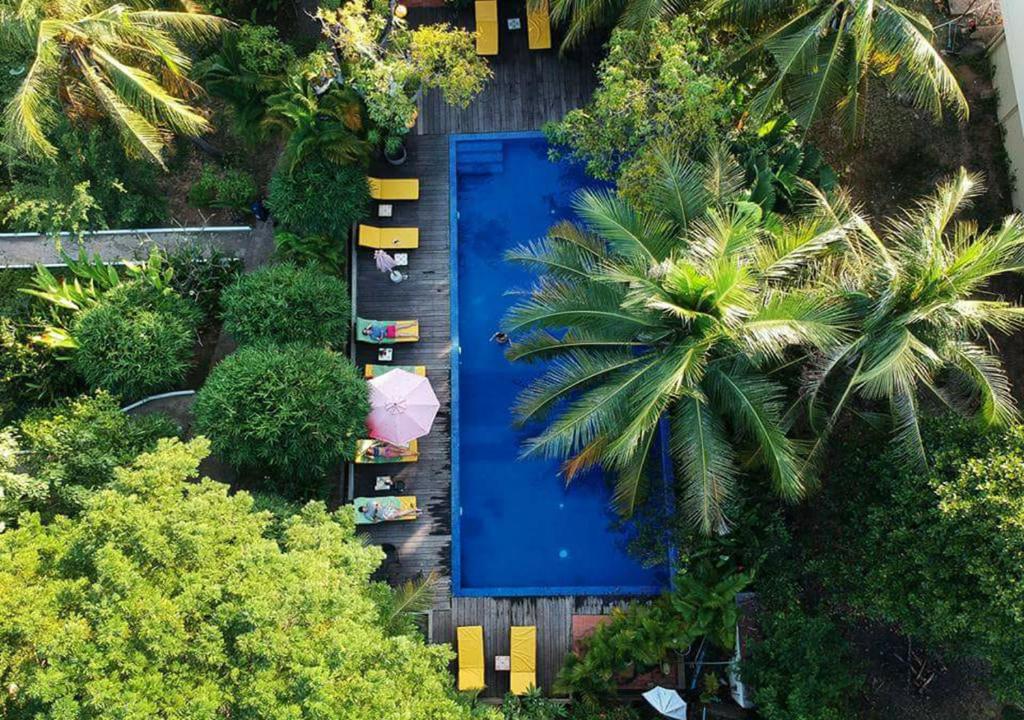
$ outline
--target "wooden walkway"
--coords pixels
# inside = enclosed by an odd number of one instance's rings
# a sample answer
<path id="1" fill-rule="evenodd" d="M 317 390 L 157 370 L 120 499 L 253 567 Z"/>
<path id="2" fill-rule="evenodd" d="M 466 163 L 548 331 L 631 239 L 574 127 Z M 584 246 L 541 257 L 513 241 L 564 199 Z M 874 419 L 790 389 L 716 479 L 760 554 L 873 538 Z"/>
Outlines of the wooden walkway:
<path id="1" fill-rule="evenodd" d="M 399 168 L 376 166 L 373 174 L 386 177 L 419 177 L 421 194 L 417 202 L 394 203 L 394 217 L 370 220 L 381 225 L 420 227 L 420 247 L 409 253 L 408 279 L 396 286 L 375 268 L 370 250 L 356 250 L 355 274 L 358 316 L 384 320 L 419 319 L 422 339 L 417 343 L 395 345 L 394 365 L 424 365 L 442 406 L 430 435 L 419 440 L 419 463 L 354 467 L 354 494 L 372 496 L 375 477 L 384 474 L 405 481 L 408 494 L 415 494 L 424 513 L 418 521 L 390 523 L 360 528 L 370 542 L 382 545 L 390 556 L 383 573 L 392 584 L 437 571 L 441 576 L 429 625 L 431 642 L 454 644 L 454 628 L 461 625 L 483 625 L 488 667 L 486 697 L 500 697 L 508 690 L 508 674 L 494 672 L 493 656 L 508 653 L 510 625 L 536 625 L 538 629 L 538 684 L 548 693 L 570 647 L 572 614 L 603 614 L 610 605 L 602 598 L 455 598 L 450 590 L 451 521 L 450 359 L 449 134 L 533 130 L 586 102 L 594 87 L 593 66 L 599 56 L 598 48 L 588 48 L 567 59 L 558 60 L 557 51 L 528 52 L 525 31 L 508 31 L 505 20 L 512 11 L 511 3 L 502 3 L 500 55 L 492 61 L 495 76 L 484 93 L 465 111 L 446 106 L 435 91 L 424 96 L 416 134 L 408 139 L 409 160 Z M 412 24 L 454 21 L 472 30 L 472 9 L 456 12 L 444 9 L 411 9 Z M 375 360 L 376 346 L 358 343 L 354 354 L 359 365 Z"/>

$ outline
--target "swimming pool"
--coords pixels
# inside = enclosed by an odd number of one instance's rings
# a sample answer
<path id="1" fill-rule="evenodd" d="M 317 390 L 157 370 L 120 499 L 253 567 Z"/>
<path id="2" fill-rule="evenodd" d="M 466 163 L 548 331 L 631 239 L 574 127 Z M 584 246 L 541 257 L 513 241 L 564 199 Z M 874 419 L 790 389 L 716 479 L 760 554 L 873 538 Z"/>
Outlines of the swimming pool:
<path id="1" fill-rule="evenodd" d="M 452 592 L 464 596 L 560 595 L 637 595 L 658 593 L 666 584 L 665 570 L 644 568 L 626 552 L 630 530 L 612 528 L 615 518 L 609 507 L 610 492 L 598 472 L 565 488 L 557 461 L 518 458 L 522 442 L 532 431 L 514 428 L 510 409 L 518 392 L 544 370 L 541 364 L 512 363 L 504 358 L 504 348 L 490 339 L 513 300 L 507 291 L 529 287 L 534 277 L 527 269 L 502 260 L 505 250 L 543 235 L 554 222 L 573 218 L 572 197 L 581 188 L 597 185 L 575 165 L 547 161 L 547 144 L 540 133 L 454 136 L 451 140 L 452 364 Z"/>

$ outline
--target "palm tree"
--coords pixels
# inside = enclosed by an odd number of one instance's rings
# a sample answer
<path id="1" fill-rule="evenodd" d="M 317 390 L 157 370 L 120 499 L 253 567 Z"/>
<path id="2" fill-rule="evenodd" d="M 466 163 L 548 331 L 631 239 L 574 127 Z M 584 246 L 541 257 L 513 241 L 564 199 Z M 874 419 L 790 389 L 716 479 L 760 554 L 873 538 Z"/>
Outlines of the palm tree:
<path id="1" fill-rule="evenodd" d="M 520 396 L 515 412 L 520 422 L 546 420 L 546 427 L 526 444 L 523 454 L 565 458 L 564 475 L 570 480 L 583 469 L 598 464 L 615 475 L 614 503 L 622 514 L 630 514 L 642 499 L 662 418 L 670 420 L 669 450 L 684 486 L 691 519 L 707 533 L 725 527 L 727 507 L 744 451 L 766 468 L 778 494 L 793 501 L 804 492 L 800 455 L 783 427 L 784 388 L 770 376 L 769 369 L 783 363 L 792 348 L 806 346 L 826 352 L 848 342 L 847 315 L 842 305 L 815 290 L 810 260 L 829 252 L 845 235 L 832 216 L 822 212 L 790 225 L 764 215 L 758 205 L 739 199 L 743 173 L 718 151 L 706 167 L 660 159 L 665 176 L 653 199 L 660 212 L 640 215 L 615 195 L 584 191 L 575 203 L 585 225 L 558 224 L 543 239 L 509 251 L 508 258 L 540 269 L 540 280 L 506 317 L 505 331 L 524 335 L 508 352 L 513 360 L 547 359 L 549 369 Z"/>
<path id="2" fill-rule="evenodd" d="M 665 17 L 677 11 L 680 4 L 677 0 L 553 0 L 551 7 L 551 15 L 554 22 L 565 25 L 567 29 L 562 48 L 576 46 L 592 32 L 611 26 L 617 26 L 629 29 L 641 29 L 653 20 Z M 532 3 L 536 0 L 527 0 Z"/>
<path id="3" fill-rule="evenodd" d="M 960 119 L 968 118 L 969 107 L 956 79 L 935 47 L 932 26 L 923 14 L 906 9 L 892 0 L 716 0 L 710 11 L 721 19 L 759 33 L 744 55 L 747 61 L 770 55 L 775 68 L 753 102 L 754 113 L 763 117 L 783 100 L 791 116 L 806 129 L 828 112 L 838 111 L 850 138 L 858 138 L 863 127 L 870 78 L 882 78 L 899 94 L 907 97 L 916 106 L 941 119 L 943 108 L 949 105 Z"/>
<path id="4" fill-rule="evenodd" d="M 856 229 L 848 238 L 849 251 L 836 270 L 834 290 L 858 316 L 859 332 L 819 356 L 807 373 L 803 396 L 816 437 L 807 461 L 819 461 L 836 422 L 857 398 L 867 411 L 880 405 L 887 409 L 896 439 L 911 462 L 923 464 L 925 459 L 919 427 L 920 396 L 923 391 L 960 412 L 976 416 L 982 426 L 1003 425 L 1018 416 L 1003 365 L 992 352 L 990 330 L 1005 333 L 1024 326 L 1024 309 L 985 295 L 988 281 L 999 274 L 1024 271 L 1024 217 L 1011 215 L 998 230 L 980 232 L 974 222 L 953 222 L 954 217 L 983 189 L 979 178 L 962 170 L 933 195 L 891 223 L 882 237 L 846 207 L 834 209 L 841 222 Z"/>
<path id="5" fill-rule="evenodd" d="M 206 119 L 181 98 L 195 90 L 186 77 L 191 61 L 177 43 L 206 40 L 220 31 L 226 21 L 211 15 L 136 7 L 93 0 L 23 0 L 0 11 L 0 25 L 6 35 L 17 34 L 33 38 L 36 56 L 5 111 L 5 140 L 14 147 L 54 159 L 58 150 L 47 137 L 63 112 L 77 119 L 108 115 L 129 151 L 163 165 L 161 155 L 168 135 L 175 132 L 195 136 L 209 129 Z"/>
<path id="6" fill-rule="evenodd" d="M 265 125 L 283 129 L 287 134 L 287 141 L 282 161 L 290 173 L 302 159 L 314 153 L 322 154 L 335 163 L 343 164 L 365 160 L 371 151 L 371 145 L 365 138 L 362 104 L 357 94 L 349 88 L 332 85 L 324 94 L 318 94 L 309 80 L 301 77 L 291 77 L 286 88 L 268 98 Z"/>

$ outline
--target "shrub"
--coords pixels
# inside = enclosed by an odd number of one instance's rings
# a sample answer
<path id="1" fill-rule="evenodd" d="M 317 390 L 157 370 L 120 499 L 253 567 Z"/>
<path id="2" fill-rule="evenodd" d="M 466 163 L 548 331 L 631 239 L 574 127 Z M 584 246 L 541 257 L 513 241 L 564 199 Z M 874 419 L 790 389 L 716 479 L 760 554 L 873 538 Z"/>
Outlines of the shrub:
<path id="1" fill-rule="evenodd" d="M 359 167 L 338 165 L 321 156 L 303 162 L 290 174 L 280 166 L 270 182 L 268 204 L 276 219 L 286 229 L 301 235 L 321 235 L 341 240 L 347 238 L 351 225 L 365 218 L 369 209 L 369 189 L 365 173 Z"/>
<path id="2" fill-rule="evenodd" d="M 323 490 L 326 476 L 341 460 L 353 458 L 356 440 L 366 433 L 365 421 L 369 411 L 367 384 L 347 358 L 331 351 L 300 344 L 243 347 L 216 366 L 199 393 L 194 407 L 196 431 L 210 437 L 215 454 L 237 468 L 262 472 L 272 480 L 271 489 L 291 497 L 306 496 Z"/>
<path id="3" fill-rule="evenodd" d="M 103 389 L 128 399 L 135 399 L 174 387 L 182 381 L 190 364 L 200 313 L 196 306 L 171 291 L 160 291 L 139 280 L 115 286 L 104 294 L 98 304 L 75 314 L 71 329 L 77 347 L 72 356 L 74 366 L 91 389 Z"/>
<path id="4" fill-rule="evenodd" d="M 286 43 L 281 41 L 277 27 L 270 25 L 242 24 L 237 31 L 237 47 L 242 66 L 248 71 L 264 78 L 284 75 L 287 67 L 297 58 L 294 49 Z"/>
<path id="5" fill-rule="evenodd" d="M 115 468 L 128 463 L 139 453 L 153 449 L 158 438 L 177 435 L 178 427 L 166 416 L 150 415 L 134 418 L 122 412 L 116 398 L 102 391 L 95 394 L 61 401 L 55 407 L 32 411 L 18 426 L 21 455 L 21 469 L 45 487 L 45 494 L 24 503 L 21 509 L 40 512 L 47 516 L 58 514 L 73 514 L 79 510 L 93 491 L 108 484 L 112 480 Z"/>
<path id="6" fill-rule="evenodd" d="M 255 180 L 250 173 L 232 168 L 218 169 L 209 164 L 203 166 L 199 179 L 189 189 L 188 200 L 191 205 L 201 208 L 219 208 L 239 210 L 247 209 L 252 201 L 256 199 L 258 191 Z"/>
<path id="7" fill-rule="evenodd" d="M 351 320 L 349 292 L 343 281 L 312 268 L 301 268 L 289 263 L 264 267 L 250 274 L 241 275 L 236 282 L 225 290 L 222 300 L 225 329 L 241 343 L 268 341 L 276 343 L 303 342 L 318 346 L 344 347 Z"/>
<path id="8" fill-rule="evenodd" d="M 741 668 L 742 679 L 752 686 L 759 717 L 769 720 L 844 720 L 850 716 L 849 709 L 852 697 L 863 681 L 851 668 L 853 663 L 848 646 L 828 617 L 809 615 L 794 606 L 780 612 L 762 612 L 760 620 L 763 638 L 750 644 L 747 657 Z"/>
<path id="9" fill-rule="evenodd" d="M 315 235 L 303 236 L 291 232 L 277 230 L 274 235 L 274 239 L 277 257 L 283 260 L 290 261 L 305 265 L 320 266 L 326 271 L 343 276 L 346 264 L 345 259 L 345 244 L 341 239 Z"/>
<path id="10" fill-rule="evenodd" d="M 988 433 L 979 432 L 976 425 L 953 416 L 932 419 L 924 425 L 923 438 L 930 462 L 926 471 L 909 466 L 895 449 L 876 456 L 863 453 L 864 436 L 859 436 L 857 445 L 846 448 L 836 467 L 841 469 L 828 485 L 835 487 L 836 516 L 831 523 L 839 533 L 830 546 L 840 550 L 819 562 L 823 577 L 844 599 L 873 619 L 898 625 L 907 634 L 960 656 L 981 657 L 992 667 L 992 689 L 1000 699 L 1017 704 L 1024 703 L 1024 634 L 1020 633 L 1024 609 L 1024 426 L 1018 425 Z"/>
<path id="11" fill-rule="evenodd" d="M 215 249 L 206 249 L 193 243 L 177 247 L 167 256 L 167 262 L 174 272 L 170 280 L 171 287 L 183 297 L 196 303 L 209 321 L 219 316 L 221 295 L 224 289 L 234 281 L 242 267 L 242 262 L 237 258 L 228 256 Z"/>

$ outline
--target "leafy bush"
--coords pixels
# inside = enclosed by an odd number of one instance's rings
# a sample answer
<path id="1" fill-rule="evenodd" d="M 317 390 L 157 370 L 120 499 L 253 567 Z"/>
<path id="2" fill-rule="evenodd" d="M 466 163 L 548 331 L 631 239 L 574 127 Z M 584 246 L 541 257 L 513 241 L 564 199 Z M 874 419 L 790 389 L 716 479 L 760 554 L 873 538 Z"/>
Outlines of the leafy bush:
<path id="1" fill-rule="evenodd" d="M 288 520 L 301 513 L 302 506 L 298 503 L 270 492 L 252 492 L 253 510 L 269 513 L 271 517 L 266 529 L 266 535 L 283 541 Z"/>
<path id="2" fill-rule="evenodd" d="M 303 236 L 290 232 L 277 230 L 274 235 L 274 239 L 277 255 L 281 260 L 292 261 L 301 264 L 317 265 L 332 273 L 343 276 L 346 264 L 345 259 L 345 246 L 343 242 L 335 238 L 314 235 L 310 236 Z"/>
<path id="3" fill-rule="evenodd" d="M 926 422 L 923 437 L 930 464 L 926 472 L 908 465 L 894 449 L 878 455 L 863 453 L 864 435 L 845 450 L 828 485 L 833 488 L 838 536 L 829 545 L 840 551 L 818 562 L 825 581 L 855 607 L 874 619 L 897 624 L 904 633 L 961 656 L 980 656 L 992 666 L 992 688 L 1000 699 L 1017 704 L 1024 703 L 1024 634 L 1020 633 L 1024 610 L 1024 426 L 1013 425 L 1004 430 L 981 434 L 976 426 L 951 415 Z"/>
<path id="4" fill-rule="evenodd" d="M 278 28 L 272 25 L 242 24 L 237 31 L 237 46 L 242 66 L 247 70 L 263 78 L 278 77 L 285 74 L 287 68 L 297 58 L 294 49 L 280 39 Z"/>
<path id="5" fill-rule="evenodd" d="M 209 321 L 219 316 L 221 292 L 235 280 L 242 267 L 242 260 L 228 256 L 214 248 L 207 249 L 193 243 L 175 248 L 167 257 L 167 261 L 173 272 L 170 282 L 171 287 L 181 296 L 197 304 Z"/>
<path id="6" fill-rule="evenodd" d="M 209 448 L 200 438 L 188 444 L 167 440 L 117 474 L 113 485 L 94 495 L 76 519 L 43 525 L 33 516 L 20 528 L 0 534 L 0 664 L 4 669 L 3 707 L 6 718 L 108 718 L 112 713 L 133 718 L 328 718 L 335 720 L 414 718 L 469 720 L 470 711 L 456 701 L 447 667 L 454 655 L 448 646 L 426 644 L 420 637 L 389 633 L 377 601 L 382 588 L 369 580 L 384 553 L 356 537 L 352 512 L 328 513 L 322 504 L 309 504 L 289 523 L 281 541 L 269 536 L 267 514 L 254 512 L 251 496 L 206 479 L 196 483 L 199 463 Z"/>
<path id="7" fill-rule="evenodd" d="M 121 411 L 116 398 L 102 391 L 95 394 L 63 400 L 54 407 L 33 411 L 17 426 L 20 446 L 20 469 L 40 484 L 42 491 L 19 502 L 19 510 L 39 512 L 47 517 L 57 514 L 73 514 L 82 508 L 89 496 L 97 489 L 107 485 L 113 478 L 115 468 L 127 464 L 139 453 L 153 449 L 158 438 L 174 436 L 180 431 L 173 421 L 163 415 L 148 415 L 134 418 Z M 7 501 L 15 501 L 14 493 L 6 492 Z"/>
<path id="8" fill-rule="evenodd" d="M 350 299 L 347 286 L 343 281 L 312 268 L 302 268 L 289 263 L 263 267 L 249 274 L 242 275 L 223 294 L 224 328 L 242 344 L 268 341 L 276 343 L 303 342 L 318 346 L 344 347 L 351 321 Z"/>
<path id="9" fill-rule="evenodd" d="M 301 235 L 321 235 L 341 240 L 347 238 L 352 224 L 367 217 L 369 209 L 369 188 L 365 173 L 359 167 L 338 165 L 322 157 L 314 157 L 297 166 L 291 175 L 279 166 L 270 182 L 268 204 L 276 220 L 286 229 Z"/>
<path id="10" fill-rule="evenodd" d="M 367 384 L 347 358 L 330 351 L 301 344 L 243 347 L 216 366 L 199 393 L 194 407 L 196 431 L 211 438 L 215 454 L 235 467 L 260 472 L 271 477 L 269 488 L 289 497 L 301 497 L 320 492 L 326 487 L 327 475 L 341 460 L 353 458 L 356 440 L 366 433 L 365 421 L 369 411 Z"/>
<path id="11" fill-rule="evenodd" d="M 75 314 L 71 330 L 76 347 L 72 357 L 73 364 L 91 389 L 103 389 L 132 400 L 175 387 L 183 380 L 190 364 L 200 315 L 199 308 L 171 291 L 162 292 L 138 280 L 118 285 L 105 292 L 98 304 Z"/>
<path id="12" fill-rule="evenodd" d="M 759 717 L 769 720 L 845 720 L 850 717 L 850 702 L 863 681 L 852 668 L 853 663 L 848 646 L 836 627 L 827 617 L 806 614 L 795 605 L 780 612 L 762 612 L 759 619 L 764 638 L 748 645 L 748 656 L 740 669 L 743 679 L 752 686 Z"/>
<path id="13" fill-rule="evenodd" d="M 723 63 L 722 52 L 708 43 L 709 33 L 697 17 L 679 16 L 670 21 L 661 21 L 648 30 L 615 29 L 610 38 L 608 53 L 598 69 L 598 86 L 588 106 L 568 112 L 561 121 L 549 124 L 544 128 L 557 156 L 562 154 L 586 163 L 588 173 L 597 179 L 619 180 L 619 189 L 628 199 L 643 206 L 651 180 L 658 175 L 652 151 L 658 141 L 672 146 L 681 156 L 688 156 L 708 138 L 717 136 L 738 112 L 736 89 L 719 69 Z"/>
<path id="14" fill-rule="evenodd" d="M 219 208 L 239 210 L 247 209 L 252 201 L 256 199 L 258 191 L 255 180 L 250 173 L 232 168 L 220 169 L 208 164 L 203 166 L 199 179 L 193 183 L 188 192 L 188 201 L 192 206 L 202 208 Z"/>

